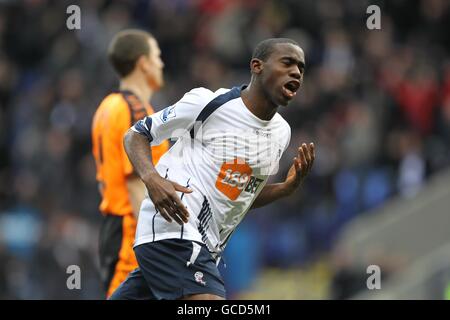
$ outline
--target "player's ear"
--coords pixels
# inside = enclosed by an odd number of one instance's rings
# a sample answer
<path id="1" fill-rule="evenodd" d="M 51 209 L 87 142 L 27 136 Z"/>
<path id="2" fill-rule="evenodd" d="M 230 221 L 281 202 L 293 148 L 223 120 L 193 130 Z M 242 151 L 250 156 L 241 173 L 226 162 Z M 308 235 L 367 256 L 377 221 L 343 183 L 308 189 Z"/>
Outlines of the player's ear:
<path id="1" fill-rule="evenodd" d="M 255 58 L 253 58 L 250 63 L 251 72 L 255 74 L 260 74 L 263 68 L 263 61 L 259 59 Z"/>

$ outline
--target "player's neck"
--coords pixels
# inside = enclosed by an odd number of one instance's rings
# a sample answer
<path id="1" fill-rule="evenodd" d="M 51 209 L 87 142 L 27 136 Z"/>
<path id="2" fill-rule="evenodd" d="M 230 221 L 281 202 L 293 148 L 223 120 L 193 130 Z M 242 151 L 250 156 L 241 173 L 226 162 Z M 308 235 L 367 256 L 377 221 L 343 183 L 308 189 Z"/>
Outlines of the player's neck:
<path id="1" fill-rule="evenodd" d="M 130 91 L 138 97 L 141 101 L 148 104 L 153 94 L 153 90 L 150 88 L 145 79 L 141 78 L 137 75 L 132 74 L 132 75 L 121 79 L 120 84 L 120 90 L 126 90 Z"/>
<path id="2" fill-rule="evenodd" d="M 272 119 L 275 114 L 276 114 L 278 106 L 274 105 L 269 100 L 265 98 L 263 91 L 258 86 L 253 83 L 250 83 L 249 86 L 242 91 L 241 96 L 244 103 L 249 110 L 251 112 L 257 117 L 262 120 L 268 121 Z"/>

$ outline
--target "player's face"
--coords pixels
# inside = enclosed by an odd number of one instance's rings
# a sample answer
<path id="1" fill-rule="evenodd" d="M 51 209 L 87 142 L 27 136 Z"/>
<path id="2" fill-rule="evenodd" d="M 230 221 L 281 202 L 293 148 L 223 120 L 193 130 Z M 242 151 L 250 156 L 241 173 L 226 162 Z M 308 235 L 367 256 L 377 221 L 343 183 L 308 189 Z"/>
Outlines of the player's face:
<path id="1" fill-rule="evenodd" d="M 155 39 L 151 38 L 149 40 L 150 52 L 148 56 L 148 60 L 149 68 L 147 68 L 147 81 L 151 87 L 155 90 L 159 89 L 164 85 L 163 72 L 164 63 L 162 62 L 160 49 Z"/>
<path id="2" fill-rule="evenodd" d="M 305 61 L 303 49 L 295 45 L 287 43 L 275 45 L 274 50 L 267 60 L 268 61 L 263 62 L 263 68 L 260 75 L 263 88 L 267 95 L 275 105 L 287 105 L 295 96 L 303 81 Z"/>

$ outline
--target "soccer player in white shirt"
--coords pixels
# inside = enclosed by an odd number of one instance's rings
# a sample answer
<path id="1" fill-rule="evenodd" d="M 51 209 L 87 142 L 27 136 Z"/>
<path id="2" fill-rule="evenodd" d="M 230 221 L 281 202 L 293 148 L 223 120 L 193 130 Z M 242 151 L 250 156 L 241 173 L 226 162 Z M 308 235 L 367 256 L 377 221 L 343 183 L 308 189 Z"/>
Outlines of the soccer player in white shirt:
<path id="1" fill-rule="evenodd" d="M 250 209 L 260 207 L 293 193 L 300 185 L 311 169 L 315 156 L 313 143 L 301 145 L 284 182 L 266 185 L 269 175 L 276 172 L 281 155 L 289 145 L 291 131 L 289 125 L 277 112 L 279 106 L 286 106 L 295 96 L 303 81 L 305 62 L 303 50 L 293 40 L 282 38 L 263 40 L 255 49 L 250 64 L 252 74 L 250 84 L 214 92 L 204 88 L 196 88 L 187 93 L 176 103 L 136 123 L 125 136 L 124 142 L 126 151 L 136 171 L 146 186 L 148 195 L 141 205 L 134 248 L 139 266 L 115 292 L 110 299 L 225 299 L 225 289 L 217 265 L 228 240 L 239 223 Z M 168 138 L 177 139 L 176 143 L 160 160 L 157 166 L 153 166 L 149 143 L 155 145 Z"/>

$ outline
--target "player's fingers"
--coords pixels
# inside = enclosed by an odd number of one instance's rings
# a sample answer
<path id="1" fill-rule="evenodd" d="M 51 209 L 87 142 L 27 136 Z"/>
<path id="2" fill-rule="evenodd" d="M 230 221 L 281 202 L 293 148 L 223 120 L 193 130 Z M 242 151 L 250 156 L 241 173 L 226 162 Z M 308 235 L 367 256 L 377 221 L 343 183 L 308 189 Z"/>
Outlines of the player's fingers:
<path id="1" fill-rule="evenodd" d="M 179 218 L 181 223 L 179 224 L 188 223 L 188 217 L 186 217 L 185 212 L 184 214 L 180 208 L 177 208 L 176 211 L 176 213 Z"/>
<path id="2" fill-rule="evenodd" d="M 173 201 L 172 201 L 170 196 L 167 196 L 169 197 L 163 199 L 160 204 L 160 206 L 164 211 L 169 218 L 175 220 L 177 223 L 182 224 L 181 220 L 180 219 L 177 214 L 177 208 L 173 205 Z"/>
<path id="3" fill-rule="evenodd" d="M 301 155 L 302 149 L 300 146 L 298 149 L 298 153 L 296 159 L 299 165 L 300 169 L 300 170 L 304 170 L 304 168 L 302 166 L 301 159 Z"/>
<path id="4" fill-rule="evenodd" d="M 174 209 L 174 210 L 171 211 L 171 216 L 180 226 L 184 224 L 183 220 L 182 219 L 179 214 L 179 211 L 178 211 Z"/>
<path id="5" fill-rule="evenodd" d="M 155 209 L 158 210 L 156 211 L 160 213 L 160 214 L 167 222 L 171 223 L 172 221 L 172 219 L 171 219 L 169 214 L 166 211 L 164 207 L 159 207 Z"/>
<path id="6" fill-rule="evenodd" d="M 182 218 L 181 220 L 180 215 L 176 206 L 169 200 L 169 204 L 168 202 L 165 208 L 165 209 L 168 215 L 179 224 L 182 225 L 183 223 Z"/>
<path id="7" fill-rule="evenodd" d="M 309 148 L 310 153 L 311 157 L 311 168 L 313 164 L 315 159 L 315 148 L 314 143 L 310 143 Z"/>
<path id="8" fill-rule="evenodd" d="M 315 147 L 314 143 L 310 143 L 309 148 L 312 159 L 313 162 L 315 159 Z"/>
<path id="9" fill-rule="evenodd" d="M 302 172 L 303 170 L 302 174 L 306 174 L 308 166 L 308 165 L 305 154 L 304 153 L 303 148 L 300 148 L 300 159 L 302 167 Z"/>
<path id="10" fill-rule="evenodd" d="M 299 160 L 296 156 L 293 160 L 293 163 L 296 171 L 299 175 L 301 172 L 301 165 Z"/>
<path id="11" fill-rule="evenodd" d="M 305 157 L 307 161 L 307 171 L 309 171 L 311 167 L 311 165 L 312 159 L 308 148 L 306 144 L 304 143 L 302 146 L 303 151 L 305 155 Z"/>
<path id="12" fill-rule="evenodd" d="M 173 200 L 173 204 L 177 209 L 178 213 L 182 220 L 186 223 L 188 222 L 189 214 L 189 213 L 184 205 L 180 199 L 175 194 L 175 196 Z"/>
<path id="13" fill-rule="evenodd" d="M 170 210 L 170 217 L 177 223 L 181 226 L 183 225 L 183 221 L 181 219 L 178 215 L 176 211 L 172 210 L 171 212 Z"/>
<path id="14" fill-rule="evenodd" d="M 174 187 L 176 191 L 186 193 L 192 193 L 193 190 L 187 187 L 185 187 L 175 182 L 171 181 L 170 181 Z"/>

